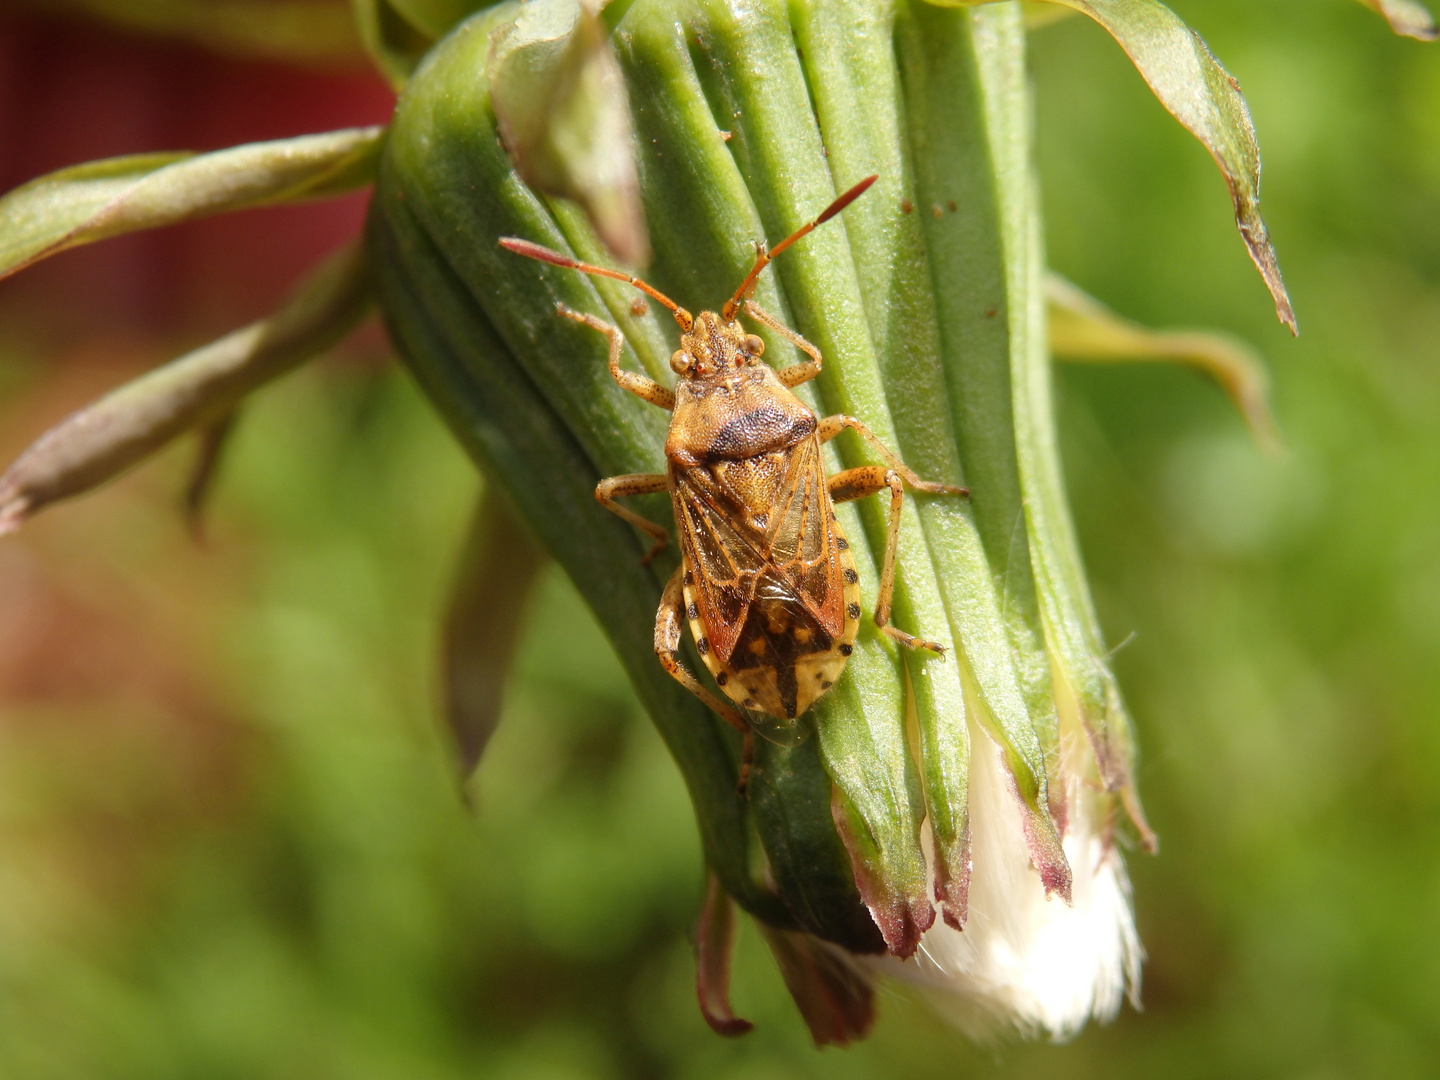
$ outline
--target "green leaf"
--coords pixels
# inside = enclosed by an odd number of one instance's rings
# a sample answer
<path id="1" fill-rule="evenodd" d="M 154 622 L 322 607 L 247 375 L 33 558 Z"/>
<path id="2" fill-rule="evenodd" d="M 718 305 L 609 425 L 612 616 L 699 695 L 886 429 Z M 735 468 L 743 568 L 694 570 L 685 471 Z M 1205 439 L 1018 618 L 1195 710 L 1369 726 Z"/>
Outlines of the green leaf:
<path id="1" fill-rule="evenodd" d="M 1125 51 L 1163 106 L 1208 149 L 1222 172 L 1231 196 L 1236 222 L 1249 253 L 1272 295 L 1279 320 L 1293 332 L 1297 332 L 1296 318 L 1281 277 L 1277 257 L 1259 210 L 1260 158 L 1251 118 L 1237 81 L 1220 65 L 1201 38 L 1159 0 L 1046 0 L 1085 14 L 1105 28 Z M 996 0 L 930 0 L 943 6 L 988 5 Z"/>
<path id="2" fill-rule="evenodd" d="M 347 333 L 370 308 L 371 294 L 368 262 L 358 245 L 351 245 L 322 265 L 279 312 L 135 379 L 57 424 L 32 444 L 0 478 L 0 535 L 13 531 L 43 506 L 86 492 L 126 471 L 184 432 L 214 422 L 227 415 L 244 395 L 331 347 Z"/>
<path id="3" fill-rule="evenodd" d="M 793 4 L 790 14 L 827 161 L 837 182 L 879 168 L 879 178 L 865 197 L 844 212 L 873 358 L 873 372 L 844 359 L 845 393 L 864 416 L 882 418 L 893 430 L 893 447 L 922 475 L 959 483 L 964 479 L 941 366 L 937 316 L 920 223 L 901 209 L 903 200 L 916 197 L 904 170 L 883 166 L 909 157 L 891 12 L 882 5 L 849 1 Z M 898 625 L 917 628 L 952 645 L 953 665 L 902 651 L 904 712 L 890 722 L 896 730 L 919 731 L 918 754 L 898 739 L 885 756 L 909 762 L 912 775 L 896 774 L 919 787 L 916 809 L 927 817 L 935 848 L 934 897 L 947 921 L 959 927 L 966 920 L 969 874 L 967 678 L 970 652 L 981 647 L 982 637 L 956 615 L 956 596 L 974 591 L 994 595 L 971 508 L 963 501 L 922 496 L 914 501 L 921 543 L 901 549 L 904 596 L 894 615 Z M 875 820 L 887 809 L 881 804 L 860 815 L 869 798 L 862 775 L 885 759 L 875 752 L 855 757 L 842 742 L 838 750 L 826 745 L 826 757 L 847 797 L 840 822 L 855 814 Z M 855 828 L 843 829 L 861 881 L 903 880 L 908 863 L 891 858 L 892 868 L 867 865 L 865 835 Z M 903 893 L 891 886 L 894 897 L 871 899 L 872 909 L 904 914 Z M 909 909 L 930 903 L 917 883 Z M 909 850 L 907 835 L 890 841 L 897 853 Z M 822 728 L 832 744 L 848 726 L 836 723 L 834 732 Z M 929 923 L 927 913 L 909 916 L 915 926 Z M 827 78 L 827 73 L 847 69 L 851 78 Z"/>
<path id="4" fill-rule="evenodd" d="M 1013 50 L 981 51 L 981 80 L 989 101 L 986 146 L 996 177 L 997 213 L 1009 294 L 1006 316 L 1015 343 L 1011 350 L 1012 400 L 1016 450 L 1029 557 L 1050 666 L 1061 752 L 1066 742 L 1088 737 L 1105 790 L 1119 800 L 1146 850 L 1155 850 L 1156 840 L 1146 821 L 1133 782 L 1134 745 L 1133 726 L 1108 663 L 1108 652 L 1089 590 L 1066 494 L 1055 425 L 1045 299 L 1045 264 L 1038 194 L 1030 156 L 1031 119 L 1027 100 L 1013 91 L 1025 78 Z M 977 35 L 992 40 L 1015 34 L 1014 20 L 1004 8 L 982 8 L 975 13 Z"/>
<path id="5" fill-rule="evenodd" d="M 0 279 L 64 250 L 118 235 L 254 207 L 331 197 L 370 183 L 385 129 L 369 127 L 240 146 L 207 154 L 168 153 L 137 155 L 73 166 L 30 182 L 0 198 Z"/>
<path id="6" fill-rule="evenodd" d="M 1258 444 L 1269 452 L 1278 452 L 1283 445 L 1268 401 L 1268 380 L 1262 359 L 1251 347 L 1233 337 L 1213 332 L 1173 330 L 1153 330 L 1123 318 L 1054 272 L 1047 276 L 1047 295 L 1049 303 L 1049 337 L 1052 354 L 1058 359 L 1104 362 L 1170 362 L 1192 367 L 1218 382 L 1244 420 Z"/>
<path id="7" fill-rule="evenodd" d="M 585 210 L 597 234 L 618 260 L 634 267 L 649 262 L 649 247 L 639 195 L 633 135 L 627 92 L 603 21 L 591 7 L 576 0 L 533 0 L 521 6 L 514 19 L 492 33 L 486 68 L 491 104 L 505 145 L 520 175 L 537 191 L 574 200 Z"/>
<path id="8" fill-rule="evenodd" d="M 470 780 L 500 719 L 503 694 L 530 595 L 549 559 L 503 495 L 488 488 L 480 496 L 456 573 L 445 618 L 442 654 L 445 715 L 457 754 L 461 783 Z"/>
<path id="9" fill-rule="evenodd" d="M 1424 41 L 1435 41 L 1440 34 L 1433 17 L 1427 8 L 1416 0 L 1358 0 L 1363 4 L 1380 14 L 1385 18 L 1395 33 Z"/>

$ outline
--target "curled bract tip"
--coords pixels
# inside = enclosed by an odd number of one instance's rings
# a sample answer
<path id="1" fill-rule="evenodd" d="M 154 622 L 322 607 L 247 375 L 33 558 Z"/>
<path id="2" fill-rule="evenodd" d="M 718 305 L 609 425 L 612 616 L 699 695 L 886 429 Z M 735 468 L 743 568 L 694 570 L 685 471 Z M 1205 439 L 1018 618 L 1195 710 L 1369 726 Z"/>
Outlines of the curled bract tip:
<path id="1" fill-rule="evenodd" d="M 647 263 L 651 252 L 641 204 L 628 93 L 603 22 L 592 6 L 572 0 L 535 0 L 519 7 L 514 18 L 491 31 L 486 69 L 491 103 L 504 147 L 524 181 L 540 193 L 572 199 L 584 209 L 597 235 L 621 262 L 635 267 Z"/>

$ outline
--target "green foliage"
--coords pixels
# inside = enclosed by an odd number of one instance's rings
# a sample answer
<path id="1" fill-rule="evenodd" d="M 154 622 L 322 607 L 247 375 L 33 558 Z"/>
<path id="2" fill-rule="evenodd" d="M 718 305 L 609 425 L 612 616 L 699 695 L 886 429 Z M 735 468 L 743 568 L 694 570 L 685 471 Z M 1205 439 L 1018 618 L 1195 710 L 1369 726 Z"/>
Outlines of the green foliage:
<path id="1" fill-rule="evenodd" d="M 384 129 L 360 128 L 233 147 L 207 154 L 149 153 L 82 164 L 31 181 L 0 198 L 0 279 L 73 247 L 129 233 L 256 207 L 327 198 L 371 183 Z"/>

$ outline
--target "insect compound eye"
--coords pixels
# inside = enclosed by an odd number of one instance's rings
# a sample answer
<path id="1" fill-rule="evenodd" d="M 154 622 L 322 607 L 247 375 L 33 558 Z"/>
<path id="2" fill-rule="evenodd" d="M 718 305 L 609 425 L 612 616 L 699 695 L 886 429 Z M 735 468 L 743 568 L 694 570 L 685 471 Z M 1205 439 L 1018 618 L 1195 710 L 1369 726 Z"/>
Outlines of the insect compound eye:
<path id="1" fill-rule="evenodd" d="M 690 360 L 687 354 L 684 350 L 676 350 L 670 359 L 670 365 L 673 371 L 678 374 L 685 374 L 688 370 L 690 366 Z"/>
<path id="2" fill-rule="evenodd" d="M 744 349 L 749 355 L 758 357 L 762 355 L 764 351 L 764 341 L 759 336 L 751 334 L 746 336 L 744 343 Z"/>

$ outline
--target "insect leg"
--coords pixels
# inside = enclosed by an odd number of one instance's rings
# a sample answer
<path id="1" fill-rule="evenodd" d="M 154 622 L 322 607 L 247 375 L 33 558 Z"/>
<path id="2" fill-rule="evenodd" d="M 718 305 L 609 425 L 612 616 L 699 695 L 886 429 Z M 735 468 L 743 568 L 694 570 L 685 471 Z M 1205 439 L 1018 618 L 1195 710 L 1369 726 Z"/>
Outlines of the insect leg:
<path id="1" fill-rule="evenodd" d="M 654 538 L 656 543 L 641 560 L 643 564 L 648 563 L 666 547 L 669 541 L 669 534 L 666 529 L 633 511 L 615 502 L 615 498 L 668 491 L 669 477 L 663 474 L 628 474 L 600 480 L 595 491 L 596 498 L 604 507 Z"/>
<path id="2" fill-rule="evenodd" d="M 923 648 L 934 652 L 943 658 L 946 650 L 942 644 L 914 636 L 889 625 L 891 611 L 903 497 L 902 477 L 894 470 L 878 466 L 864 466 L 839 472 L 828 479 L 828 488 L 832 501 L 838 503 L 861 498 L 889 488 L 891 495 L 886 544 L 874 621 L 882 633 L 910 649 Z"/>
<path id="3" fill-rule="evenodd" d="M 746 789 L 753 759 L 754 738 L 751 727 L 734 707 L 723 703 L 702 685 L 680 661 L 678 653 L 685 611 L 685 604 L 682 584 L 683 566 L 678 567 L 666 585 L 657 614 L 654 635 L 654 648 L 658 658 L 669 674 L 742 734 L 742 757 L 737 788 L 743 796 Z"/>
<path id="4" fill-rule="evenodd" d="M 557 314 L 591 328 L 605 335 L 609 341 L 608 367 L 615 380 L 622 388 L 651 403 L 667 410 L 673 410 L 675 402 L 674 394 L 667 388 L 645 376 L 623 370 L 620 366 L 623 338 L 618 328 L 595 317 L 558 304 Z"/>
<path id="5" fill-rule="evenodd" d="M 889 468 L 896 472 L 906 485 L 917 491 L 934 494 L 969 495 L 969 490 L 962 487 L 923 480 L 877 437 L 863 422 L 852 416 L 838 414 L 819 420 L 818 431 L 821 442 L 829 441 L 846 428 L 854 430 L 875 448 L 886 462 Z"/>
<path id="6" fill-rule="evenodd" d="M 811 358 L 778 371 L 777 375 L 783 384 L 791 388 L 813 379 L 821 373 L 823 361 L 818 349 L 795 331 L 786 326 L 775 317 L 762 309 L 752 301 L 746 300 L 744 310 L 748 316 L 773 330 Z"/>

